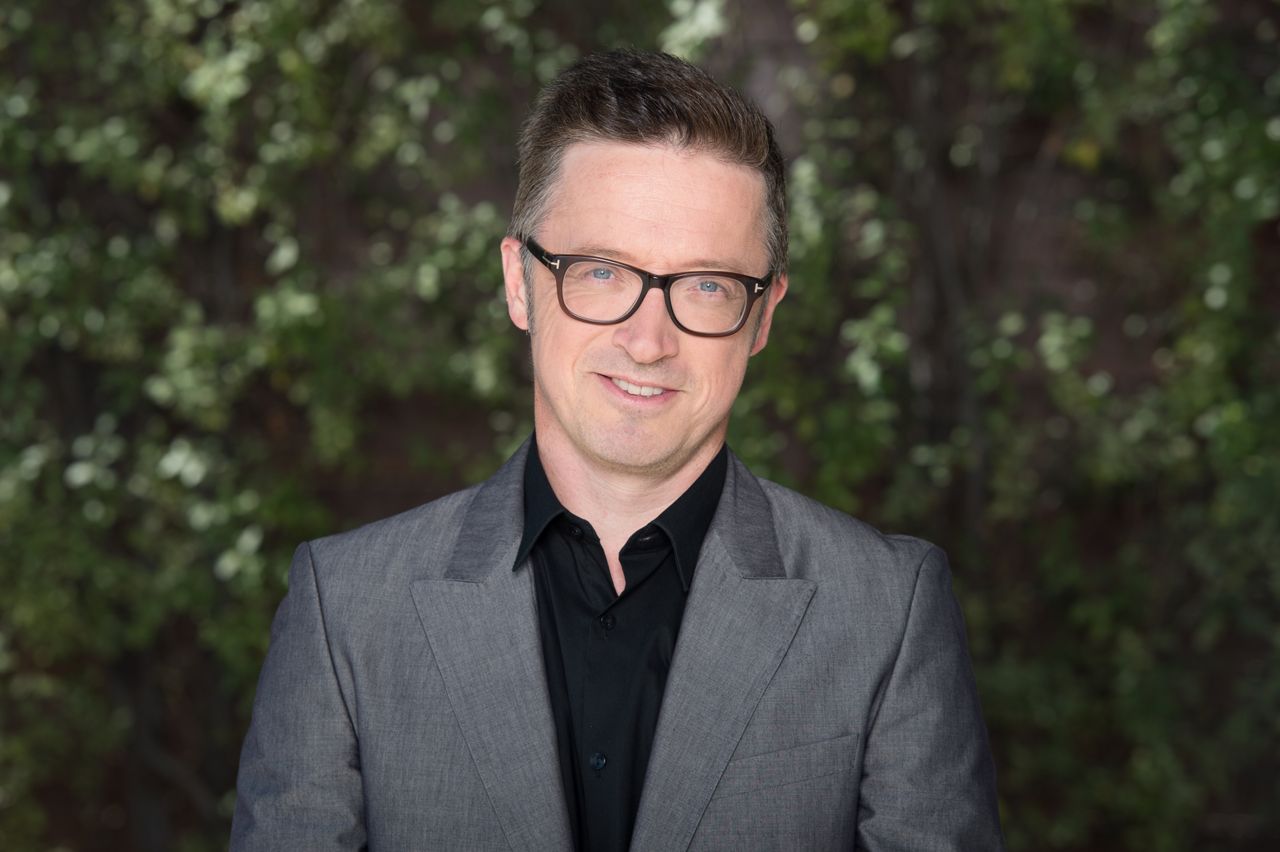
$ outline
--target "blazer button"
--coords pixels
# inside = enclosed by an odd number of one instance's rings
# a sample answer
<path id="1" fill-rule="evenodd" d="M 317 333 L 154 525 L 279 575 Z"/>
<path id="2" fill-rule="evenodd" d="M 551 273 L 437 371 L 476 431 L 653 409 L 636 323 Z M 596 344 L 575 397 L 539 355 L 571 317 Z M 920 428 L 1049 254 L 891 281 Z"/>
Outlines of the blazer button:
<path id="1" fill-rule="evenodd" d="M 603 628 L 607 631 L 611 631 L 616 625 L 616 618 L 611 614 L 602 615 L 599 620 Z"/>
<path id="2" fill-rule="evenodd" d="M 602 770 L 607 763 L 607 758 L 603 753 L 595 752 L 589 759 L 589 764 L 592 769 L 598 771 Z"/>

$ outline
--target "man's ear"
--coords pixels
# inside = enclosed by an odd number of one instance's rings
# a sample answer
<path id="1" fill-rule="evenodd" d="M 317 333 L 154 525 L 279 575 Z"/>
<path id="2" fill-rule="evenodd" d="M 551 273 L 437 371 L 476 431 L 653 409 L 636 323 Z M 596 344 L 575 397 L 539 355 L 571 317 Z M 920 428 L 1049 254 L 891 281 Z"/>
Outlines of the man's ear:
<path id="1" fill-rule="evenodd" d="M 750 355 L 754 355 L 760 352 L 766 345 L 775 309 L 785 296 L 788 285 L 788 276 L 784 273 L 776 276 L 764 298 L 761 309 L 763 313 L 751 347 Z"/>
<path id="2" fill-rule="evenodd" d="M 500 247 L 503 271 L 505 294 L 509 317 L 514 325 L 524 331 L 529 330 L 531 320 L 524 278 L 524 265 L 522 257 L 522 242 L 508 235 L 501 242 Z"/>

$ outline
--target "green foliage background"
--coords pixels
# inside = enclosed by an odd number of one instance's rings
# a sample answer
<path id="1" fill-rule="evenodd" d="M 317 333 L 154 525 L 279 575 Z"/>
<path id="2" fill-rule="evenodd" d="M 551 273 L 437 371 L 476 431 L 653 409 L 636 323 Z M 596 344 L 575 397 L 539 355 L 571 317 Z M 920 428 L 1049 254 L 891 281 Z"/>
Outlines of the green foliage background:
<path id="1" fill-rule="evenodd" d="M 527 0 L 7 0 L 0 10 L 0 828 L 6 849 L 203 850 L 225 847 L 238 749 L 290 551 L 297 542 L 407 507 L 483 477 L 531 428 L 525 342 L 504 317 L 496 249 L 513 191 L 515 130 L 538 86 L 583 51 L 625 43 L 693 56 L 761 101 L 779 126 L 791 164 L 793 287 L 738 404 L 730 443 L 759 471 L 885 527 L 928 536 L 951 551 L 999 769 L 1004 821 L 1011 850 L 1271 850 L 1280 836 L 1280 286 L 1280 7 L 1270 0 L 678 0 L 648 6 Z"/>

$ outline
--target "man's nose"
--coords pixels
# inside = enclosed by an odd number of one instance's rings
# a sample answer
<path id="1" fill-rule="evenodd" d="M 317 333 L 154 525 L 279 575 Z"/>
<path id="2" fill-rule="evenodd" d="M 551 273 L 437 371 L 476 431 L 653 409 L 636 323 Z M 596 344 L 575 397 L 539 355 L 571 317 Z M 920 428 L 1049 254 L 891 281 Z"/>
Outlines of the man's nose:
<path id="1" fill-rule="evenodd" d="M 626 351 L 635 363 L 657 363 L 678 353 L 680 332 L 668 313 L 663 292 L 655 287 L 648 292 L 634 314 L 616 327 L 613 343 Z"/>

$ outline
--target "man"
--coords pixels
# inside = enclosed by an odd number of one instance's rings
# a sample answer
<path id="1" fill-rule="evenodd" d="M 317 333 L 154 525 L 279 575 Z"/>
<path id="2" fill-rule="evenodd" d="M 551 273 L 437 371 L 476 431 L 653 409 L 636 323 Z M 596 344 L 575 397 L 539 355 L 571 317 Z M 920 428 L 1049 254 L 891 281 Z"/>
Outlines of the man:
<path id="1" fill-rule="evenodd" d="M 728 420 L 750 356 L 765 347 L 778 303 L 787 291 L 784 169 L 770 126 L 758 109 L 686 63 L 664 55 L 618 52 L 588 57 L 547 86 L 523 131 L 512 234 L 500 245 L 509 315 L 531 337 L 536 435 L 490 481 L 387 520 L 298 548 L 242 754 L 233 849 L 419 849 L 632 850 L 736 849 L 994 850 L 1001 847 L 991 759 L 944 556 L 925 541 L 887 535 L 753 475 L 723 446 Z"/>

